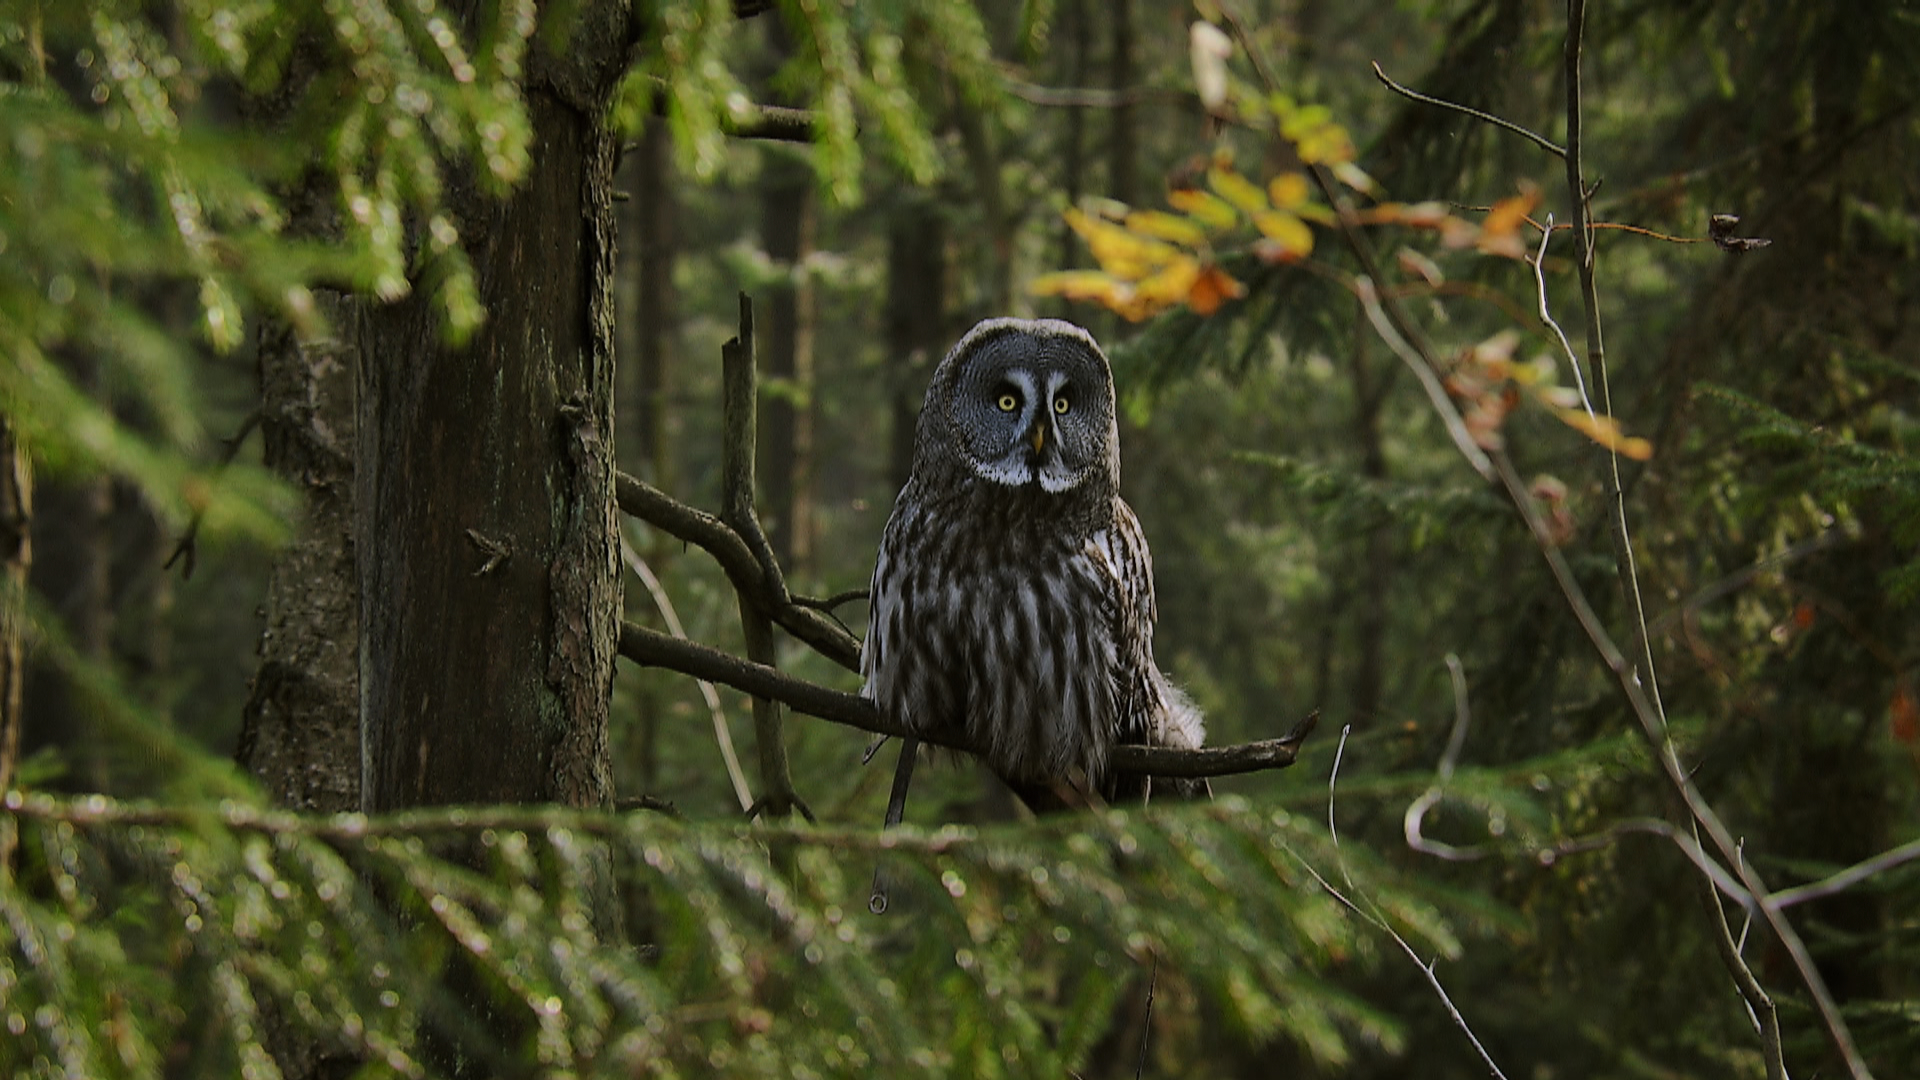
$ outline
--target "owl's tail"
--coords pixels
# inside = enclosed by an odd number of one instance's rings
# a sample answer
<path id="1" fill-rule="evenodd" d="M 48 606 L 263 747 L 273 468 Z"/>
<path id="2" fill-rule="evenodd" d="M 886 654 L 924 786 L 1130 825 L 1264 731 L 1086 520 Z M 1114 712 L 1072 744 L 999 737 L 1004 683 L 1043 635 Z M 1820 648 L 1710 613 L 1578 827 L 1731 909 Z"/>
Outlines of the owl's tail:
<path id="1" fill-rule="evenodd" d="M 1197 749 L 1204 743 L 1205 727 L 1203 714 L 1186 693 L 1170 682 L 1163 673 L 1155 670 L 1154 674 L 1160 705 L 1152 719 L 1146 740 L 1149 744 L 1180 749 Z M 1125 777 L 1111 776 L 1107 784 L 1107 797 L 1114 802 L 1146 802 L 1156 798 L 1188 800 L 1211 798 L 1211 788 L 1206 778 L 1151 777 L 1134 775 Z"/>
<path id="2" fill-rule="evenodd" d="M 1203 745 L 1205 734 L 1204 716 L 1186 693 L 1167 680 L 1164 674 L 1157 673 L 1162 706 L 1149 738 L 1153 744 L 1183 749 L 1196 749 Z"/>

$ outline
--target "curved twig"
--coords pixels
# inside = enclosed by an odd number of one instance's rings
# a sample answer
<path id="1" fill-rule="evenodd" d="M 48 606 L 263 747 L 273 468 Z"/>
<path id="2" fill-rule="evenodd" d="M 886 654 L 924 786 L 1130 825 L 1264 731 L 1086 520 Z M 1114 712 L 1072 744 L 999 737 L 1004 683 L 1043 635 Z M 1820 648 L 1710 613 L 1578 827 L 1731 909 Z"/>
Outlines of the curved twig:
<path id="1" fill-rule="evenodd" d="M 1564 159 L 1567 155 L 1566 149 L 1520 125 L 1489 113 L 1415 91 L 1396 82 L 1385 73 L 1377 61 L 1372 61 L 1371 65 L 1376 78 L 1391 90 L 1414 101 L 1460 113 L 1494 126 L 1522 136 L 1543 149 Z"/>
<path id="2" fill-rule="evenodd" d="M 695 680 L 708 708 L 718 746 L 731 783 L 743 812 L 750 810 L 755 802 L 735 750 L 719 697 L 711 681 Z M 682 640 L 688 639 L 673 604 L 654 572 L 622 535 L 619 540 L 622 558 L 648 592 L 672 636 Z"/>

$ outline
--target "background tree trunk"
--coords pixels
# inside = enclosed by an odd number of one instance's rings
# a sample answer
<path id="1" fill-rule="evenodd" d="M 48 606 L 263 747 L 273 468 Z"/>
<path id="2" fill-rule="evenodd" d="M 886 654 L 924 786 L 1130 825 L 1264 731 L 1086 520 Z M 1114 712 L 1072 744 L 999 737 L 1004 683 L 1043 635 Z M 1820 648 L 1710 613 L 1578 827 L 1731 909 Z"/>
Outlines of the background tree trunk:
<path id="1" fill-rule="evenodd" d="M 814 379 L 814 291 L 805 265 L 815 246 L 816 210 L 811 171 L 782 148 L 770 148 L 762 183 L 762 244 L 771 261 L 788 275 L 767 291 L 767 317 L 760 348 L 766 392 L 762 409 L 765 493 L 771 517 L 770 541 L 777 559 L 789 574 L 803 572 L 812 561 L 814 452 L 812 394 Z"/>
<path id="2" fill-rule="evenodd" d="M 925 199 L 909 198 L 894 210 L 889 225 L 886 330 L 887 353 L 891 372 L 891 439 L 889 457 L 889 487 L 895 492 L 904 487 L 910 476 L 918 410 L 924 396 L 926 381 L 948 345 L 946 310 L 946 228 L 939 205 Z"/>
<path id="3" fill-rule="evenodd" d="M 632 193 L 622 217 L 620 280 L 634 282 L 617 326 L 621 360 L 619 402 L 624 406 L 621 439 L 634 474 L 667 491 L 678 490 L 673 452 L 673 411 L 668 405 L 674 382 L 678 304 L 674 275 L 678 254 L 671 137 L 664 123 L 652 123 L 626 157 L 627 189 Z M 631 681 L 636 722 L 635 745 L 637 791 L 650 794 L 658 786 L 660 774 L 659 732 L 666 700 L 658 673 L 635 672 Z M 653 543 L 641 553 L 658 575 L 665 579 L 680 545 L 656 534 Z M 651 613 L 654 605 L 649 597 L 628 610 Z"/>
<path id="4" fill-rule="evenodd" d="M 32 550 L 30 532 L 33 505 L 30 457 L 17 442 L 11 424 L 0 417 L 0 795 L 13 784 L 21 742 L 24 696 L 24 601 Z M 0 863 L 4 863 L 10 840 L 0 835 Z"/>
<path id="5" fill-rule="evenodd" d="M 600 2 L 584 12 L 561 60 L 541 51 L 526 95 L 534 139 L 529 177 L 504 201 L 489 197 L 462 179 L 447 194 L 471 253 L 487 321 L 464 346 L 446 344 L 427 290 L 369 314 L 360 384 L 358 454 L 361 714 L 364 742 L 363 807 L 375 811 L 420 804 L 551 801 L 587 807 L 609 802 L 607 719 L 620 604 L 612 480 L 612 144 L 604 108 L 623 60 L 626 12 L 621 5 Z"/>
<path id="6" fill-rule="evenodd" d="M 112 483 L 106 476 L 90 475 L 51 480 L 40 487 L 31 521 L 32 545 L 39 556 L 29 567 L 29 579 L 54 622 L 47 630 L 63 634 L 79 660 L 105 663 L 112 643 L 111 573 L 108 522 L 112 509 Z M 70 769 L 64 785 L 79 790 L 106 791 L 110 785 L 108 747 L 113 743 L 103 735 L 72 676 L 44 657 L 28 663 L 24 694 L 23 755 L 48 746 L 58 748 Z M 65 357 L 70 376 L 80 388 L 98 388 L 97 364 L 89 357 L 75 354 Z"/>
<path id="7" fill-rule="evenodd" d="M 1123 98 L 1110 112 L 1111 121 L 1108 162 L 1108 197 L 1132 205 L 1137 201 L 1137 179 L 1138 139 L 1136 128 L 1136 107 Z M 1132 0 L 1115 0 L 1108 10 L 1111 35 L 1108 86 L 1119 95 L 1132 89 L 1135 78 L 1134 54 L 1136 50 Z"/>

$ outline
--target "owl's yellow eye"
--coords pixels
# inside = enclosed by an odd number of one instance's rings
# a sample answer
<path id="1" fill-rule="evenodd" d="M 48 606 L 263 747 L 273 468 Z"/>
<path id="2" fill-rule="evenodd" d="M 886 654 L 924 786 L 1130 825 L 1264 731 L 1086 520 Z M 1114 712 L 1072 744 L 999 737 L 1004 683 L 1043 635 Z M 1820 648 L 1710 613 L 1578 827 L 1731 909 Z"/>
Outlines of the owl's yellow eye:
<path id="1" fill-rule="evenodd" d="M 999 408 L 1004 412 L 1012 412 L 1016 410 L 1019 404 L 1016 396 L 1010 393 L 1000 395 L 997 403 Z"/>
<path id="2" fill-rule="evenodd" d="M 1070 408 L 1070 404 L 1067 398 L 1063 396 L 1057 397 L 1054 401 L 1054 411 L 1059 415 L 1063 415 L 1067 414 Z"/>

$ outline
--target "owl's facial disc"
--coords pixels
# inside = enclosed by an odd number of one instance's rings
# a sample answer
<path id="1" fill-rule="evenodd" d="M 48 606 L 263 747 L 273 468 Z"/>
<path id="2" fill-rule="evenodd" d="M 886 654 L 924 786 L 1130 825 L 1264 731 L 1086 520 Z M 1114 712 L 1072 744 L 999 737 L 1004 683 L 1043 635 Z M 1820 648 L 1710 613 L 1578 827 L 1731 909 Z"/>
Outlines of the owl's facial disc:
<path id="1" fill-rule="evenodd" d="M 1104 358 L 1083 331 L 1063 324 L 998 320 L 980 324 L 949 357 L 960 365 L 947 391 L 940 395 L 948 425 L 964 461 L 976 476 L 1000 486 L 1037 488 L 1050 494 L 1062 494 L 1115 469 L 1111 378 Z"/>

